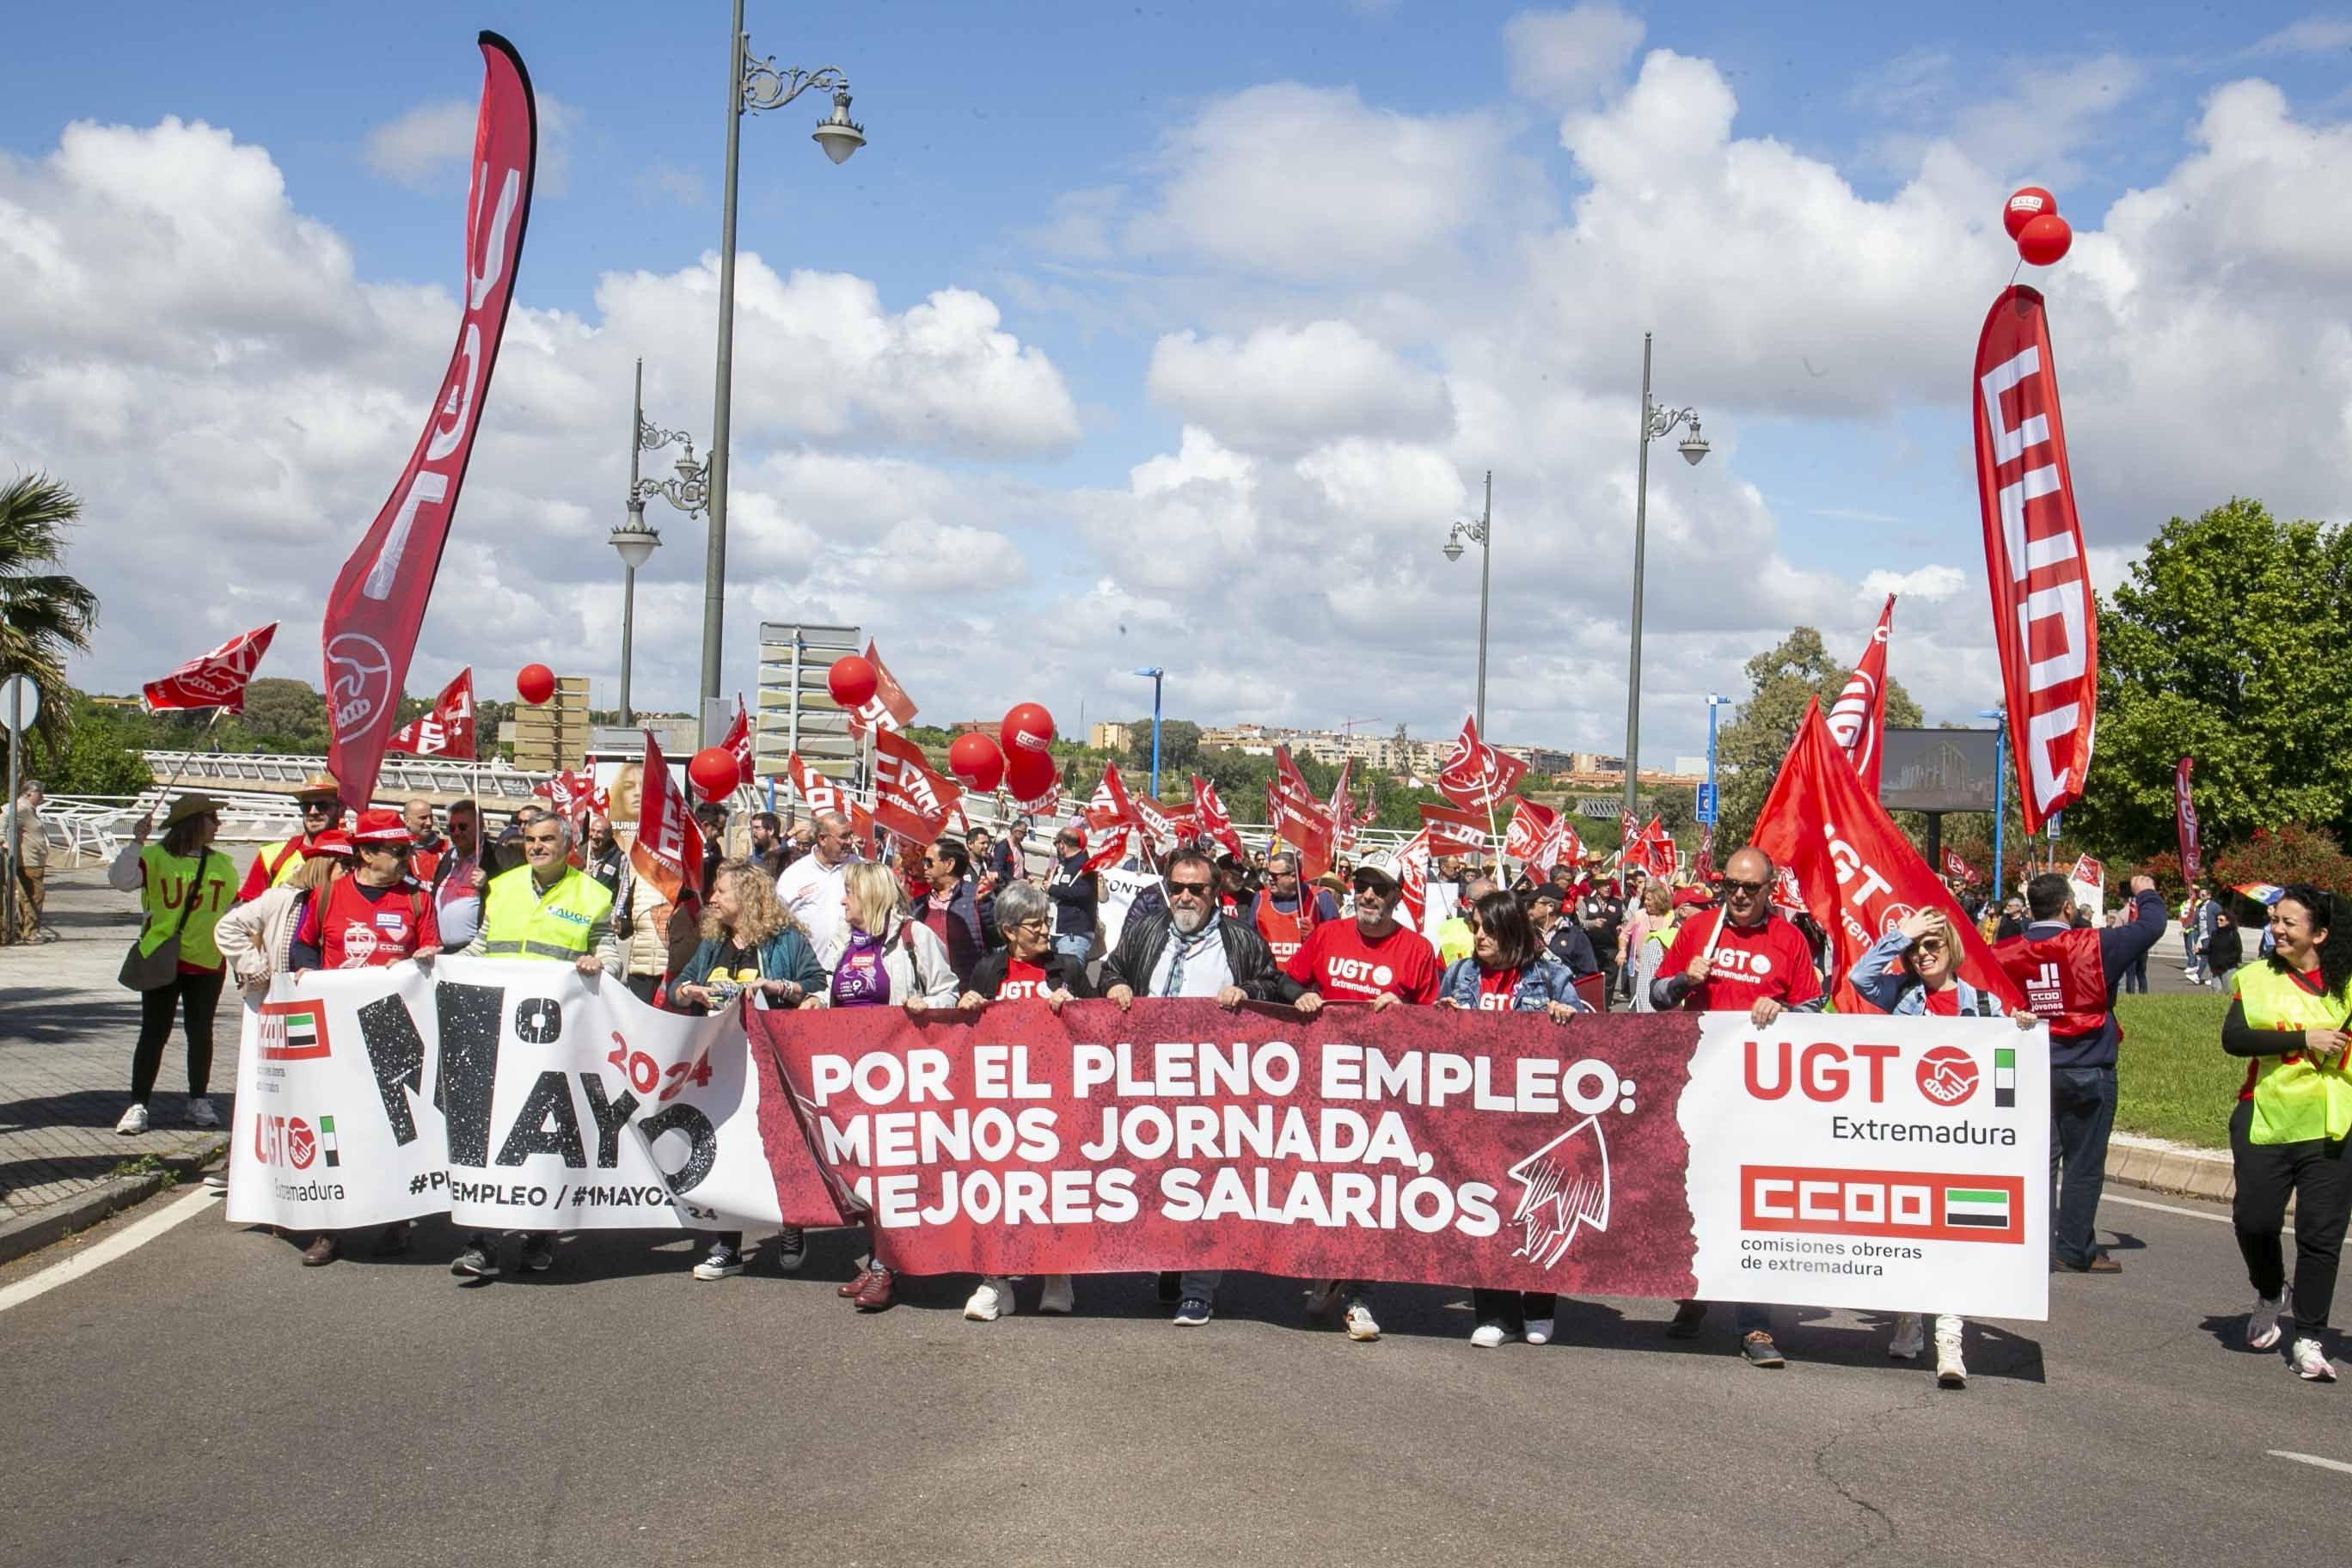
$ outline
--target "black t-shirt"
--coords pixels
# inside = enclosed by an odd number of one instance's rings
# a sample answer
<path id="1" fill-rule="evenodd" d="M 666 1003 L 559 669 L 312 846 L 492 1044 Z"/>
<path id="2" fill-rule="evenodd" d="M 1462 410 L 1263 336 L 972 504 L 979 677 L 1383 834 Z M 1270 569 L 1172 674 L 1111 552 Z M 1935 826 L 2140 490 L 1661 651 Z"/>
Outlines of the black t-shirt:
<path id="1" fill-rule="evenodd" d="M 1615 940 L 1626 916 L 1623 900 L 1611 894 L 1594 893 L 1579 901 L 1577 911 L 1577 921 L 1590 931 L 1605 939 L 1605 948 L 1613 956 Z"/>

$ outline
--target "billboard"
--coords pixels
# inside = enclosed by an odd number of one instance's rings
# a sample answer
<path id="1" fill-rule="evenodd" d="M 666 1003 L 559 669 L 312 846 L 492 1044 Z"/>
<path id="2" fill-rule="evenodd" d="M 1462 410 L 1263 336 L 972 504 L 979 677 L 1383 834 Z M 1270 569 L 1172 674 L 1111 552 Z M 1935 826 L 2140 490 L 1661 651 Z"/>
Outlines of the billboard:
<path id="1" fill-rule="evenodd" d="M 1936 813 L 1995 811 L 1999 732 L 1991 730 L 1906 729 L 1890 727 L 1884 731 L 1879 802 L 1889 809 Z"/>

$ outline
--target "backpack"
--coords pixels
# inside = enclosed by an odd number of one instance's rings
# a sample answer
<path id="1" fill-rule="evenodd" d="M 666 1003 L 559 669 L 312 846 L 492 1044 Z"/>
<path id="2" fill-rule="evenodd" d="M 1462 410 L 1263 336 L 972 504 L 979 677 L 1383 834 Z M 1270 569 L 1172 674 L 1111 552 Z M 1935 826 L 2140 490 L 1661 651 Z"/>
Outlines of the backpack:
<path id="1" fill-rule="evenodd" d="M 2233 921 L 2218 924 L 2205 946 L 2204 952 L 2209 967 L 2216 971 L 2223 971 L 2240 966 L 2243 962 L 2243 950 L 2238 929 Z"/>

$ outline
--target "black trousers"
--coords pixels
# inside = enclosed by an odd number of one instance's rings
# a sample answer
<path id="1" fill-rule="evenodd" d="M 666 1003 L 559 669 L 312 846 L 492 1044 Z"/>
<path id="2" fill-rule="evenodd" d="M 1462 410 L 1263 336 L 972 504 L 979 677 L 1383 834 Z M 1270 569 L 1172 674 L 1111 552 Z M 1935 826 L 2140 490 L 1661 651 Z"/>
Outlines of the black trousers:
<path id="1" fill-rule="evenodd" d="M 1474 1288 L 1474 1315 L 1479 1323 L 1499 1322 L 1515 1334 L 1523 1333 L 1528 1319 L 1549 1320 L 1555 1314 L 1556 1295 L 1547 1292 L 1521 1292 L 1517 1290 Z"/>
<path id="2" fill-rule="evenodd" d="M 2285 1281 L 2282 1235 L 2289 1195 L 2295 1197 L 2296 1260 L 2293 1305 L 2298 1335 L 2317 1338 L 2327 1323 L 2348 1219 L 2352 1219 L 2352 1162 L 2344 1141 L 2314 1140 L 2284 1144 L 2259 1145 L 2251 1142 L 2252 1101 L 2241 1101 L 2231 1118 L 2231 1137 L 2237 1180 L 2232 1218 L 2251 1283 L 2264 1299 L 2277 1299 Z"/>
<path id="3" fill-rule="evenodd" d="M 187 1042 L 186 1059 L 189 1095 L 193 1098 L 206 1094 L 214 1051 L 215 1018 L 226 975 L 226 968 L 178 974 L 166 985 L 142 994 L 142 1018 L 132 1062 L 131 1099 L 143 1106 L 150 1100 L 160 1072 L 163 1049 L 170 1037 L 175 1011 L 181 1014 Z"/>

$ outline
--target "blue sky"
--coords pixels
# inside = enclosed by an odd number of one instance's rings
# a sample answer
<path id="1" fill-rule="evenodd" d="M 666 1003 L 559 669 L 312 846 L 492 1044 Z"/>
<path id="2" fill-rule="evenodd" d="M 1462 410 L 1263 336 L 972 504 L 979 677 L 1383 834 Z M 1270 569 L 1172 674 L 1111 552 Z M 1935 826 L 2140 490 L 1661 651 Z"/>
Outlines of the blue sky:
<path id="1" fill-rule="evenodd" d="M 740 246 L 771 267 L 866 280 L 893 322 L 942 289 L 975 295 L 1066 393 L 1074 423 L 1021 426 L 1018 407 L 878 416 L 821 433 L 739 412 L 738 485 L 772 484 L 776 559 L 819 537 L 856 556 L 919 524 L 944 554 L 970 551 L 974 584 L 893 587 L 887 559 L 730 613 L 730 633 L 782 603 L 864 621 L 932 717 L 987 710 L 1025 679 L 1096 715 L 1129 699 L 1117 669 L 1156 660 L 1219 673 L 1171 681 L 1171 712 L 1321 723 L 1372 702 L 1421 731 L 1447 727 L 1467 703 L 1475 589 L 1434 556 L 1444 525 L 1496 467 L 1505 738 L 1609 749 L 1622 719 L 1622 595 L 1641 329 L 1657 329 L 1661 396 L 1698 405 L 1719 456 L 1692 477 L 1662 447 L 1652 468 L 1654 535 L 1648 755 L 1695 750 L 1705 716 L 1693 700 L 1799 618 L 1853 645 L 1876 612 L 1867 573 L 1963 576 L 1898 616 L 1894 673 L 1958 717 L 1990 691 L 1963 384 L 1968 331 L 2009 275 L 1996 225 L 2000 192 L 2030 178 L 2053 186 L 2084 241 L 2048 282 L 2075 446 L 2086 527 L 2111 578 L 2160 518 L 2248 491 L 2305 506 L 2340 490 L 2341 431 L 2305 449 L 2190 461 L 2133 405 L 2175 311 L 2208 308 L 2224 276 L 2177 237 L 2198 178 L 2283 203 L 2338 150 L 2352 26 L 2295 7 L 1583 7 L 1575 15 L 1624 46 L 1545 65 L 1519 7 L 1419 5 L 782 6 L 753 0 L 752 52 L 848 71 L 869 145 L 837 170 L 808 141 L 820 95 L 745 122 Z M 61 7 L 22 42 L 0 122 L 20 211 L 77 189 L 43 171 L 70 121 L 152 130 L 166 114 L 226 129 L 283 174 L 285 208 L 348 246 L 356 288 L 451 287 L 463 170 L 384 153 L 386 127 L 478 89 L 472 32 L 489 25 L 514 39 L 552 109 L 518 301 L 564 336 L 647 356 L 657 422 L 708 431 L 710 341 L 686 331 L 623 346 L 599 293 L 616 274 L 682 284 L 718 242 L 726 6 L 704 0 L 660 6 Z M 535 514 L 581 542 L 577 615 L 530 623 L 601 680 L 611 671 L 607 494 L 547 476 L 618 464 L 617 440 L 537 468 L 501 468 L 495 416 L 473 482 L 506 498 L 460 510 L 499 574 L 503 531 Z M 1443 391 L 1367 413 L 1241 355 L 1186 365 L 1176 338 L 1277 349 L 1315 321 L 1339 322 L 1396 381 L 1424 374 Z M 437 371 L 423 323 L 373 351 L 288 337 L 255 395 L 285 400 L 306 354 L 420 407 Z M 1791 316 L 1835 316 L 1888 269 L 1856 261 L 1874 231 L 1948 236 L 1949 265 L 1888 287 L 1877 317 L 1804 354 L 1780 353 Z M 1348 177 L 1382 194 L 1368 128 L 1427 163 L 1399 173 L 1409 245 L 1342 211 L 1292 233 L 1284 218 Z M 19 397 L 0 460 L 90 474 L 106 453 L 72 414 Z M 241 604 L 192 620 L 136 581 L 122 595 L 153 613 L 112 618 L 89 679 L 125 685 L 155 658 L 116 627 L 226 628 Z M 2284 115 L 2249 113 L 2243 175 L 2198 174 L 2215 94 L 2252 79 L 2277 89 Z M 2238 286 L 2282 268 L 2273 327 L 2288 335 L 2310 277 L 2294 240 L 2251 232 Z M 499 616 L 453 603 L 410 682 L 520 650 L 467 642 Z M 356 537 L 393 472 L 356 461 L 315 518 L 322 541 Z M 688 696 L 692 637 L 655 637 L 637 671 L 642 701 Z M 1637 232 L 1719 169 L 1740 210 L 1681 224 L 1671 246 Z M 658 556 L 645 588 L 686 628 L 698 596 L 685 548 Z M 119 349 L 61 327 L 20 353 L 89 373 Z M 1792 179 L 1785 226 L 1747 165 L 1778 157 L 1844 190 Z M 1738 100 L 1727 142 L 1671 147 L 1723 89 Z M 1219 542 L 1148 564 L 1122 543 L 1137 530 Z M 290 571 L 284 611 L 296 665 L 316 638 Z M 1428 483 L 1427 542 L 1384 508 Z M 1217 423 L 1230 406 L 1297 429 L 1279 442 Z M 110 519 L 173 501 L 91 484 Z M 627 383 L 606 353 L 593 372 L 620 428 Z M 2156 215 L 2091 238 L 2131 191 Z M 2087 452 L 2108 387 L 2120 437 Z M 1902 326 L 1927 311 L 1940 323 L 1924 357 Z M 2340 406 L 2333 371 L 2314 404 Z"/>

